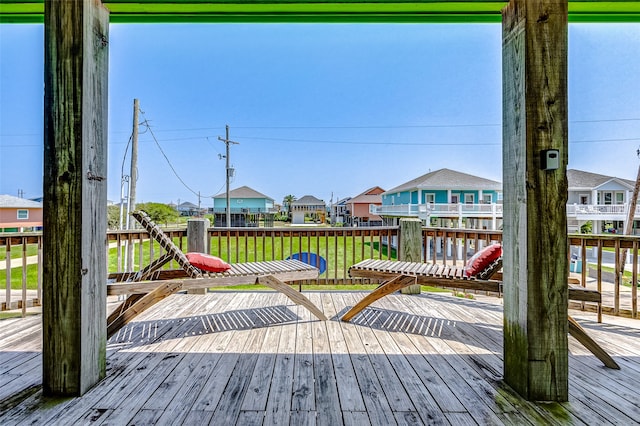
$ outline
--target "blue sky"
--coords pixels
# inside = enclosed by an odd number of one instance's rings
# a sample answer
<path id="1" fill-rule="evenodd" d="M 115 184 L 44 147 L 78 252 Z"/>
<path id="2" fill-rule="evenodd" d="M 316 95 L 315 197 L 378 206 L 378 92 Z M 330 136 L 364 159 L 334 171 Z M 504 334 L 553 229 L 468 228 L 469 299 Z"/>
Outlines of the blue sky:
<path id="1" fill-rule="evenodd" d="M 285 195 L 312 195 L 325 200 L 354 196 L 375 185 L 388 189 L 433 170 L 445 167 L 502 181 L 501 138 L 501 25 L 278 24 L 146 25 L 110 25 L 110 42 L 108 199 L 119 201 L 122 169 L 129 174 L 129 157 L 124 157 L 132 126 L 132 100 L 137 97 L 152 131 L 140 127 L 138 202 L 197 202 L 200 191 L 202 206 L 212 206 L 210 196 L 224 192 L 224 144 L 216 139 L 224 134 L 226 123 L 231 127 L 231 162 L 236 171 L 231 188 L 247 185 L 281 202 Z M 640 25 L 570 25 L 569 66 L 569 167 L 635 180 L 639 160 L 636 155 L 640 140 Z M 43 28 L 39 25 L 0 25 L 0 194 L 16 195 L 20 189 L 28 199 L 42 195 Z M 167 162 L 153 135 L 171 164 Z"/>

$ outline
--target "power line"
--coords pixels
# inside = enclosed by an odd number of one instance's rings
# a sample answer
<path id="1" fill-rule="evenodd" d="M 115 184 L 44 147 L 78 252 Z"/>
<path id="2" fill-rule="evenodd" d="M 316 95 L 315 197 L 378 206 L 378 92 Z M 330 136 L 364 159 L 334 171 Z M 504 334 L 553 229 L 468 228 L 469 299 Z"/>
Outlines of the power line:
<path id="1" fill-rule="evenodd" d="M 449 123 L 451 124 L 397 125 L 378 125 L 374 126 L 352 125 L 324 126 L 233 126 L 237 129 L 291 129 L 295 130 L 316 129 L 391 129 L 414 128 L 454 128 L 477 127 L 501 127 L 502 123 Z M 610 119 L 572 120 L 568 123 L 578 123 L 582 124 L 589 123 L 622 122 L 640 121 L 640 118 L 613 118 Z M 223 126 L 215 127 L 200 127 L 186 128 L 164 129 L 156 129 L 156 133 L 171 132 L 198 131 L 211 131 L 209 130 L 219 131 Z M 17 134 L 0 134 L 0 137 L 25 137 L 42 136 L 41 133 L 21 133 Z M 113 130 L 109 133 L 129 133 L 129 131 L 121 131 Z"/>
<path id="2" fill-rule="evenodd" d="M 501 127 L 502 123 L 451 123 L 447 124 L 426 124 L 404 125 L 374 125 L 376 126 L 350 125 L 320 126 L 234 126 L 235 129 L 291 129 L 295 130 L 316 129 L 392 129 L 415 128 L 455 128 L 478 127 Z M 574 120 L 568 122 L 571 123 L 589 123 L 612 122 L 640 121 L 640 118 L 615 118 L 613 119 Z M 219 130 L 221 126 L 217 127 L 184 128 L 174 129 L 169 129 L 157 130 L 157 132 L 171 132 L 194 131 L 198 131 Z"/>
<path id="3" fill-rule="evenodd" d="M 239 136 L 243 139 L 273 141 L 304 143 L 333 144 L 352 145 L 381 145 L 404 146 L 496 146 L 501 145 L 501 142 L 418 142 L 386 141 L 377 142 L 371 141 L 324 140 L 285 138 L 274 138 L 251 136 Z M 634 137 L 632 138 L 595 139 L 583 140 L 570 140 L 569 144 L 579 144 L 617 142 L 640 141 L 640 137 Z M 161 142 L 175 142 L 180 141 L 205 139 L 209 141 L 210 136 L 203 136 L 182 138 L 158 139 L 154 137 L 156 143 Z M 42 147 L 42 144 L 0 144 L 0 148 L 9 147 Z M 112 141 L 111 145 L 121 145 L 125 142 L 117 143 Z"/>
<path id="4" fill-rule="evenodd" d="M 363 141 L 326 140 L 295 139 L 241 136 L 241 138 L 246 139 L 274 141 L 305 143 L 331 144 L 350 145 L 379 145 L 402 146 L 500 146 L 503 142 L 415 142 L 381 141 L 383 142 Z M 640 137 L 636 138 L 602 139 L 587 140 L 569 141 L 570 144 L 593 143 L 612 142 L 640 141 Z"/>
<path id="5" fill-rule="evenodd" d="M 154 141 L 156 145 L 165 159 L 170 168 L 176 177 L 185 188 L 198 197 L 202 197 L 199 192 L 193 189 L 182 179 L 173 166 L 171 162 L 160 145 L 143 111 L 141 111 L 144 120 L 141 124 L 145 126 L 148 130 Z M 211 198 L 214 196 L 212 195 L 208 196 L 203 197 L 205 198 Z"/>

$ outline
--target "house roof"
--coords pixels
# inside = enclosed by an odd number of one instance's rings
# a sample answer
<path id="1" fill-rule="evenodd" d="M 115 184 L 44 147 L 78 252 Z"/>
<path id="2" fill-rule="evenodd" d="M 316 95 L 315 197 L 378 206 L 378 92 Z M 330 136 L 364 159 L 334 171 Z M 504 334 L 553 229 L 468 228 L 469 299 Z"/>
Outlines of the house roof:
<path id="1" fill-rule="evenodd" d="M 370 195 L 364 194 L 366 195 L 361 195 L 353 198 L 349 200 L 347 204 L 381 204 L 382 200 L 382 198 L 381 194 L 374 195 Z"/>
<path id="2" fill-rule="evenodd" d="M 382 200 L 381 194 L 384 193 L 384 189 L 378 186 L 370 188 L 365 191 L 357 196 L 349 200 L 347 204 L 381 204 Z"/>
<path id="3" fill-rule="evenodd" d="M 423 175 L 389 190 L 384 194 L 395 193 L 415 189 L 448 190 L 502 190 L 502 183 L 484 178 L 452 170 L 444 168 Z"/>
<path id="4" fill-rule="evenodd" d="M 594 189 L 606 183 L 614 180 L 631 189 L 633 189 L 635 182 L 631 180 L 598 174 L 574 169 L 568 169 L 567 174 L 568 184 L 569 190 L 585 189 Z"/>
<path id="5" fill-rule="evenodd" d="M 183 202 L 176 207 L 179 209 L 196 209 L 199 207 L 193 203 L 189 202 Z"/>
<path id="6" fill-rule="evenodd" d="M 306 195 L 301 198 L 293 202 L 292 205 L 300 206 L 303 205 L 325 205 L 325 202 L 313 196 L 309 195 Z"/>
<path id="7" fill-rule="evenodd" d="M 43 204 L 39 202 L 21 198 L 9 195 L 0 195 L 0 208 L 43 208 Z"/>
<path id="8" fill-rule="evenodd" d="M 239 198 L 246 199 L 255 198 L 266 199 L 271 201 L 275 201 L 273 199 L 247 186 L 243 186 L 229 191 L 229 197 L 238 199 Z M 226 198 L 226 192 L 217 195 L 213 198 L 219 199 L 222 198 Z"/>
<path id="9" fill-rule="evenodd" d="M 385 192 L 385 190 L 379 186 L 374 186 L 364 191 L 356 197 L 358 197 L 364 195 L 379 195 Z"/>
<path id="10" fill-rule="evenodd" d="M 351 197 L 346 197 L 344 198 L 339 200 L 333 205 L 345 205 L 353 198 Z"/>

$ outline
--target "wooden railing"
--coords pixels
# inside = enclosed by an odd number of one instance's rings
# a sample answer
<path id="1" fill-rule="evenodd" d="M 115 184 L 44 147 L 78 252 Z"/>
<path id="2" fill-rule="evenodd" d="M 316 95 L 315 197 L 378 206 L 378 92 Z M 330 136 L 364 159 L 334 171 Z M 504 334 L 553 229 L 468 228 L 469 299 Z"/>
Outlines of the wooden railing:
<path id="1" fill-rule="evenodd" d="M 208 232 L 209 252 L 231 263 L 285 259 L 297 253 L 313 253 L 317 268 L 324 267 L 317 284 L 360 284 L 365 281 L 350 278 L 347 271 L 350 266 L 364 259 L 395 259 L 400 236 L 398 227 L 344 228 L 292 228 L 210 228 Z M 579 278 L 582 284 L 597 289 L 603 293 L 603 312 L 637 318 L 638 251 L 640 244 L 640 237 L 613 235 L 583 235 L 569 234 L 572 276 Z M 1 310 L 20 309 L 39 304 L 42 298 L 42 241 L 40 233 L 0 234 L 0 283 L 4 283 L 4 291 L 0 292 Z M 470 256 L 485 245 L 502 241 L 502 231 L 437 228 L 423 228 L 422 258 L 425 262 L 464 265 Z M 152 244 L 146 231 L 108 231 L 108 272 L 134 271 L 162 255 L 162 250 L 156 243 Z M 619 253 L 628 248 L 627 276 L 621 284 L 614 281 L 612 269 L 619 266 Z M 187 251 L 186 229 L 169 229 L 165 231 L 183 251 Z M 177 268 L 175 264 L 168 264 L 168 268 Z"/>
<path id="2" fill-rule="evenodd" d="M 41 233 L 22 233 L 0 234 L 0 257 L 2 261 L 0 267 L 0 283 L 4 283 L 5 288 L 4 297 L 0 299 L 0 310 L 21 309 L 24 316 L 27 307 L 40 304 L 42 297 L 42 242 Z"/>

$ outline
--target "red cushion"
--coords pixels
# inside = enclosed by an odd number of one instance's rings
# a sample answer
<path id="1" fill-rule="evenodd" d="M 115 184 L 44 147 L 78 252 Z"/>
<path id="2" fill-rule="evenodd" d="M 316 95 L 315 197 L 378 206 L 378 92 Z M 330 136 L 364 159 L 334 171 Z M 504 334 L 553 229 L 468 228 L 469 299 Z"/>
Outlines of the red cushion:
<path id="1" fill-rule="evenodd" d="M 464 269 L 464 275 L 468 277 L 472 277 L 486 269 L 488 266 L 502 256 L 502 248 L 501 244 L 492 244 L 482 249 L 469 259 Z"/>
<path id="2" fill-rule="evenodd" d="M 215 272 L 223 272 L 228 270 L 232 267 L 230 265 L 218 257 L 203 253 L 191 252 L 185 254 L 189 262 L 195 267 L 204 271 Z"/>

